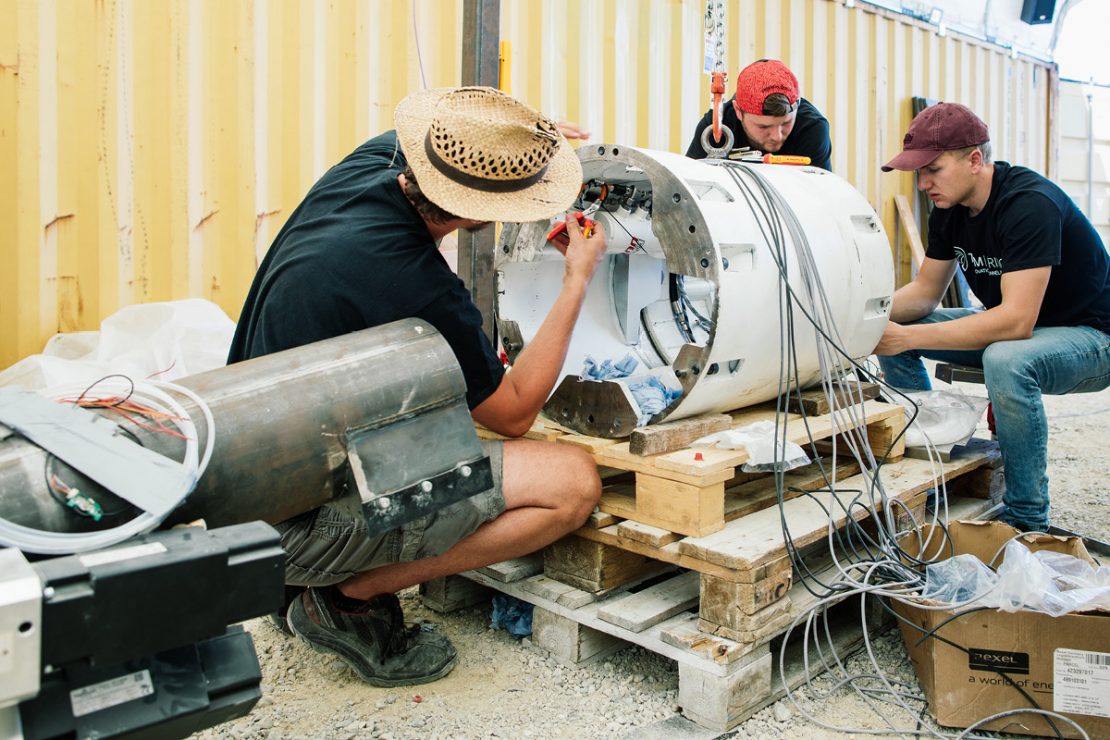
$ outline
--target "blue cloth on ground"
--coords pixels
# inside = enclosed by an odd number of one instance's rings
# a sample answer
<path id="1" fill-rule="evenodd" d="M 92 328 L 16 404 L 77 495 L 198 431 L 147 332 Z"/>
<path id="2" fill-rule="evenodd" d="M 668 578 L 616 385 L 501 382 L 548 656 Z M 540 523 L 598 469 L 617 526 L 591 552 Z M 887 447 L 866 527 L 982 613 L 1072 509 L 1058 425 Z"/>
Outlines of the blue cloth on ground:
<path id="1" fill-rule="evenodd" d="M 637 422 L 638 427 L 646 424 L 652 416 L 661 411 L 682 395 L 682 391 L 667 387 L 657 376 L 649 375 L 642 379 L 627 386 L 639 406 L 641 412 Z"/>
<path id="2" fill-rule="evenodd" d="M 495 629 L 503 628 L 516 637 L 521 638 L 532 634 L 532 623 L 533 605 L 511 596 L 503 594 L 495 594 L 492 599 L 492 606 L 491 627 Z"/>
<path id="3" fill-rule="evenodd" d="M 599 365 L 592 356 L 587 356 L 584 362 L 584 366 L 580 375 L 583 380 L 605 380 L 622 378 L 629 376 L 639 363 L 630 355 L 626 355 L 623 359 L 614 364 L 611 359 L 606 359 Z"/>

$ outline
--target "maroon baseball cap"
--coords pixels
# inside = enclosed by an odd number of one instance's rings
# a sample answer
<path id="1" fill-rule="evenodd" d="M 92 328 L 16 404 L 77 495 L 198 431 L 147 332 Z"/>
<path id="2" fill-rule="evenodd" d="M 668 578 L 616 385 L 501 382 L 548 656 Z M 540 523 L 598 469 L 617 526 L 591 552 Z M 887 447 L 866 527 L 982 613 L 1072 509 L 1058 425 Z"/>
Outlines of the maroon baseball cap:
<path id="1" fill-rule="evenodd" d="M 775 93 L 781 93 L 787 98 L 790 105 L 795 105 L 799 98 L 799 86 L 795 75 L 779 60 L 761 59 L 742 69 L 737 78 L 735 102 L 741 112 L 757 115 L 763 115 L 763 106 L 767 97 Z"/>
<path id="2" fill-rule="evenodd" d="M 881 168 L 885 173 L 894 170 L 914 171 L 929 164 L 946 151 L 956 150 L 983 144 L 990 140 L 987 125 L 966 106 L 956 103 L 941 102 L 924 109 L 913 119 L 903 140 L 903 151 Z"/>

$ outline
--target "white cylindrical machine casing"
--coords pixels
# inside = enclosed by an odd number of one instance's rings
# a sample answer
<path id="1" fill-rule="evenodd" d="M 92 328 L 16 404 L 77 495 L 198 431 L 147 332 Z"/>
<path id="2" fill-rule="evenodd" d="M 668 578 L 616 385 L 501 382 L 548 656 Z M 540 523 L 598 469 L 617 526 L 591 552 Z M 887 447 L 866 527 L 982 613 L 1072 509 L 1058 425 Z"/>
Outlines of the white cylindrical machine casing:
<path id="1" fill-rule="evenodd" d="M 788 231 L 789 219 L 768 216 L 773 205 L 791 211 L 804 237 L 825 294 L 834 338 L 853 359 L 870 354 L 888 322 L 894 280 L 890 246 L 878 216 L 863 196 L 838 175 L 816 168 L 695 160 L 667 152 L 605 145 L 579 148 L 586 184 L 604 183 L 610 196 L 623 187 L 642 196 L 650 191 L 650 221 L 645 220 L 643 207 L 628 216 L 618 203 L 606 201 L 597 213 L 611 244 L 589 288 L 563 367 L 564 379 L 545 410 L 557 420 L 583 432 L 605 436 L 627 436 L 633 426 L 621 405 L 628 388 L 597 388 L 629 383 L 576 383 L 586 357 L 618 361 L 629 352 L 641 362 L 632 379 L 650 371 L 683 395 L 650 419 L 650 423 L 746 406 L 773 398 L 780 392 L 782 329 L 780 289 L 783 284 L 773 245 L 777 242 L 795 297 L 793 320 L 797 368 L 803 388 L 821 378 L 815 329 L 799 308 L 818 312 L 803 284 L 798 251 L 806 248 Z M 499 325 L 510 358 L 532 339 L 561 289 L 563 256 L 544 241 L 547 223 L 506 226 L 501 237 Z M 673 275 L 685 276 L 677 285 L 690 285 L 681 313 L 691 329 L 684 335 L 674 302 Z M 636 237 L 643 239 L 650 248 L 626 250 Z M 768 200 L 758 182 L 779 195 Z M 780 239 L 770 238 L 774 224 L 783 231 Z"/>

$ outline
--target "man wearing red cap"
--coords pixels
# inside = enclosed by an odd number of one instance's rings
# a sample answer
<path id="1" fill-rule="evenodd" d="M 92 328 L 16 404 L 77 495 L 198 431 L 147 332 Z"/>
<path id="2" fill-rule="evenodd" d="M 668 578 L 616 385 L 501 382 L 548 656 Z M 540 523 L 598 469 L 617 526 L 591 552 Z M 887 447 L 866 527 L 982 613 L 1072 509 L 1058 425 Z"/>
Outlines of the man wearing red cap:
<path id="1" fill-rule="evenodd" d="M 800 97 L 798 81 L 794 75 L 781 61 L 764 59 L 748 65 L 737 76 L 736 95 L 723 106 L 721 125 L 732 133 L 732 149 L 750 148 L 765 153 L 810 157 L 813 166 L 831 170 L 831 147 L 828 122 L 811 103 Z M 699 122 L 686 156 L 696 159 L 707 157 L 706 146 L 724 146 L 728 140 L 714 141 L 712 132 L 713 112 L 711 108 Z"/>
<path id="2" fill-rule="evenodd" d="M 901 389 L 928 390 L 931 385 L 921 357 L 983 368 L 1005 466 L 1006 491 L 1001 519 L 1025 531 L 1045 531 L 1049 524 L 1049 498 L 1046 472 L 1048 431 L 1041 395 L 1099 391 L 1110 386 L 1110 258 L 1096 230 L 1060 187 L 1031 170 L 1002 162 L 992 163 L 987 125 L 970 110 L 959 104 L 939 103 L 921 112 L 909 126 L 902 152 L 881 169 L 917 171 L 918 185 L 936 205 L 929 219 L 929 245 L 915 280 L 894 293 L 890 322 L 876 350 L 888 384 Z M 985 309 L 937 308 L 958 264 Z"/>

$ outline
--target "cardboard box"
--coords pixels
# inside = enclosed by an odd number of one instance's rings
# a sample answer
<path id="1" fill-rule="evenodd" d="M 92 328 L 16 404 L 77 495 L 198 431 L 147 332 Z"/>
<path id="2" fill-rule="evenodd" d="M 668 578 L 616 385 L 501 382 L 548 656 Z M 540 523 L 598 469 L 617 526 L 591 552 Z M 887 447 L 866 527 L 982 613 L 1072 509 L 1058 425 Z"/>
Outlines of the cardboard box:
<path id="1" fill-rule="evenodd" d="M 928 610 L 893 602 L 896 611 L 919 628 L 899 622 L 902 636 L 936 722 L 949 727 L 965 727 L 996 713 L 1035 705 L 1063 714 L 1082 726 L 1091 738 L 1110 738 L 1110 612 L 1075 613 L 1055 618 L 1039 612 L 1023 611 L 1011 613 L 990 609 L 975 611 L 955 618 L 935 631 L 941 639 L 923 638 L 923 633 L 935 629 L 955 614 L 949 610 Z M 998 551 L 1018 531 L 1000 522 L 950 522 L 951 550 L 938 529 L 929 558 L 941 558 L 969 552 L 988 564 Z M 1022 714 L 993 720 L 978 729 L 1048 736 L 1058 735 L 1042 715 Z M 1033 551 L 1046 549 L 1091 559 L 1080 539 L 1037 535 L 1022 539 Z M 1064 737 L 1082 737 L 1071 725 L 1055 721 Z M 907 549 L 917 536 L 903 542 Z"/>

